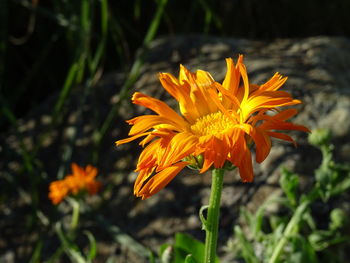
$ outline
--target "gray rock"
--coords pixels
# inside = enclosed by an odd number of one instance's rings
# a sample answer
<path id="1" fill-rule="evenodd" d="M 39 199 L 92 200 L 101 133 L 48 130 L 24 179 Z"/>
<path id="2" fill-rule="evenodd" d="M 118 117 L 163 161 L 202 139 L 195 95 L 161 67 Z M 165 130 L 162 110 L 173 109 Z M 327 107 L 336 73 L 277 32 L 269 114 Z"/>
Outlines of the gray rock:
<path id="1" fill-rule="evenodd" d="M 350 162 L 350 142 L 349 138 L 350 124 L 350 40 L 345 38 L 317 37 L 302 39 L 279 39 L 266 41 L 220 38 L 204 36 L 177 36 L 161 38 L 151 43 L 140 75 L 132 91 L 141 91 L 147 94 L 167 101 L 171 106 L 176 107 L 174 102 L 161 86 L 157 78 L 157 72 L 170 72 L 177 75 L 180 63 L 193 70 L 200 69 L 209 71 L 217 81 L 222 82 L 226 72 L 225 58 L 230 57 L 236 59 L 239 54 L 243 54 L 248 71 L 250 82 L 258 84 L 264 83 L 276 72 L 289 77 L 284 89 L 290 91 L 294 97 L 303 101 L 298 107 L 300 111 L 294 122 L 305 125 L 312 129 L 326 127 L 332 129 L 337 159 Z M 126 100 L 119 109 L 117 118 L 98 151 L 99 178 L 106 185 L 113 185 L 112 190 L 104 194 L 108 199 L 100 213 L 141 242 L 156 246 L 163 242 L 172 238 L 176 231 L 186 231 L 202 239 L 203 233 L 200 229 L 200 222 L 190 218 L 207 199 L 210 185 L 210 174 L 199 175 L 186 170 L 180 175 L 165 189 L 153 197 L 145 201 L 137 200 L 132 196 L 132 185 L 135 174 L 131 172 L 135 165 L 140 148 L 134 143 L 116 148 L 113 141 L 126 137 L 129 129 L 124 120 L 145 112 L 142 108 L 131 106 Z M 43 170 L 35 176 L 42 176 L 48 184 L 40 185 L 44 194 L 40 197 L 42 202 L 46 204 L 45 211 L 49 205 L 45 192 L 49 182 L 56 179 L 58 171 L 68 167 L 69 162 L 64 159 L 65 148 L 71 150 L 71 160 L 83 165 L 89 163 L 93 145 L 93 130 L 101 125 L 118 96 L 119 91 L 125 78 L 120 73 L 112 73 L 105 76 L 93 89 L 82 108 L 79 104 L 82 88 L 77 86 L 65 108 L 62 124 L 46 137 L 37 157 Z M 239 206 L 245 204 L 250 209 L 255 209 L 278 188 L 277 184 L 280 173 L 280 166 L 283 165 L 303 175 L 309 175 L 319 165 L 321 153 L 306 143 L 306 134 L 299 132 L 291 133 L 300 147 L 295 148 L 290 144 L 275 140 L 270 155 L 263 164 L 254 164 L 256 178 L 253 184 L 242 184 L 236 171 L 227 173 L 222 204 L 220 242 L 225 242 L 232 232 L 232 227 L 238 215 Z M 1 176 L 10 182 L 11 176 L 20 174 L 23 169 L 22 153 L 19 134 L 29 151 L 39 142 L 41 133 L 47 128 L 50 122 L 49 112 L 57 96 L 53 97 L 41 105 L 20 122 L 19 129 L 2 135 L 0 150 L 4 157 L 0 161 Z M 12 209 L 8 202 L 0 205 L 0 210 Z M 15 223 L 5 219 L 2 224 L 4 228 Z M 17 207 L 30 201 L 14 201 Z M 102 234 L 97 240 L 106 238 Z M 118 215 L 112 212 L 118 208 Z"/>

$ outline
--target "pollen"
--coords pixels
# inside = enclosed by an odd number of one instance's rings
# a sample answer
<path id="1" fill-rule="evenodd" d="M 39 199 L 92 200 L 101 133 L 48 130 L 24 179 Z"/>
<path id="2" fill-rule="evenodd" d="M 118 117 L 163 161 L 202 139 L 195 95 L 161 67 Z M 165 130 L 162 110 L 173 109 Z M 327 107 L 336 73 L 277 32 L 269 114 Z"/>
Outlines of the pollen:
<path id="1" fill-rule="evenodd" d="M 191 130 L 194 134 L 198 136 L 213 135 L 219 134 L 224 132 L 229 128 L 236 124 L 233 119 L 223 113 L 219 111 L 219 112 L 209 114 L 201 117 L 197 119 L 195 123 L 191 126 Z"/>

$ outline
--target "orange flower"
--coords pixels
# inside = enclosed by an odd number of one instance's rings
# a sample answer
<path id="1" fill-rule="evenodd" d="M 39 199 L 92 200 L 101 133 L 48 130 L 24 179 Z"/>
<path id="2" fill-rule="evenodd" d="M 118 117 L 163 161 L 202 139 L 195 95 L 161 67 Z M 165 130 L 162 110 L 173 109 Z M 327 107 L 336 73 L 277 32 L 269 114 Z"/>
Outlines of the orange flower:
<path id="1" fill-rule="evenodd" d="M 248 78 L 242 55 L 240 55 L 236 64 L 230 59 L 226 59 L 227 67 L 227 73 L 222 84 L 215 82 L 211 75 L 207 72 L 199 70 L 194 74 L 181 65 L 178 79 L 168 73 L 160 73 L 159 78 L 163 88 L 178 101 L 181 116 L 163 102 L 159 100 L 138 92 L 134 93 L 132 102 L 150 109 L 157 115 L 146 115 L 133 118 L 127 122 L 132 125 L 129 138 L 117 141 L 117 145 L 127 143 L 141 137 L 145 137 L 139 144 L 145 147 L 139 158 L 136 170 L 139 174 L 134 187 L 134 194 L 145 199 L 156 193 L 164 187 L 187 165 L 192 164 L 189 160 L 195 160 L 200 156 L 203 161 L 199 171 L 203 173 L 212 167 L 222 168 L 227 161 L 238 167 L 243 182 L 252 182 L 253 174 L 250 146 L 255 142 L 256 160 L 259 164 L 268 156 L 271 146 L 271 137 L 293 142 L 291 137 L 275 130 L 296 130 L 308 132 L 307 127 L 286 122 L 298 112 L 294 109 L 279 110 L 275 107 L 296 105 L 302 102 L 292 98 L 290 94 L 279 89 L 288 79 L 277 73 L 263 85 L 250 84 Z"/>
<path id="2" fill-rule="evenodd" d="M 49 187 L 49 197 L 53 204 L 57 204 L 61 202 L 66 196 L 71 194 L 75 195 L 85 190 L 91 195 L 95 194 L 100 190 L 101 184 L 95 180 L 98 170 L 94 167 L 90 165 L 86 166 L 85 169 L 79 166 L 76 163 L 72 163 L 71 167 L 73 172 L 71 175 L 67 175 L 63 180 L 58 180 L 51 183 Z"/>

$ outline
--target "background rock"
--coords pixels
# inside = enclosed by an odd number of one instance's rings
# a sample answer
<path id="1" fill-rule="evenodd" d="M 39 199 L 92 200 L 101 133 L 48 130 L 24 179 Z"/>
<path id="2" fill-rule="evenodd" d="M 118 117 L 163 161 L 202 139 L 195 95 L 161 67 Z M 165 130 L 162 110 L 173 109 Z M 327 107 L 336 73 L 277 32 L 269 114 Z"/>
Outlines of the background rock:
<path id="1" fill-rule="evenodd" d="M 161 86 L 157 77 L 157 72 L 170 72 L 177 75 L 180 63 L 192 70 L 200 69 L 209 71 L 217 81 L 221 82 L 226 72 L 225 58 L 230 57 L 236 60 L 239 54 L 243 54 L 250 82 L 261 85 L 277 72 L 289 77 L 283 89 L 292 93 L 294 97 L 303 101 L 297 108 L 301 111 L 293 121 L 307 126 L 311 129 L 325 127 L 332 129 L 336 158 L 342 161 L 350 162 L 350 142 L 349 138 L 350 122 L 350 40 L 345 38 L 319 37 L 300 39 L 278 39 L 271 41 L 259 41 L 198 36 L 163 37 L 155 41 L 150 46 L 138 80 L 131 92 L 140 91 L 152 96 L 165 100 L 172 106 L 176 106 Z M 132 196 L 132 186 L 136 175 L 132 172 L 140 150 L 136 142 L 115 148 L 114 141 L 126 137 L 129 129 L 124 120 L 145 112 L 142 108 L 131 106 L 128 101 L 124 101 L 113 126 L 107 135 L 98 151 L 98 160 L 96 165 L 100 171 L 99 179 L 103 181 L 105 190 L 100 196 L 95 210 L 111 223 L 116 225 L 140 242 L 154 249 L 160 244 L 173 238 L 175 232 L 183 231 L 203 240 L 204 234 L 196 216 L 202 204 L 207 204 L 210 185 L 210 174 L 198 175 L 189 170 L 185 170 L 166 188 L 152 198 L 142 201 Z M 41 208 L 45 213 L 53 209 L 47 198 L 47 188 L 49 182 L 56 179 L 58 171 L 67 169 L 70 162 L 65 160 L 63 154 L 67 148 L 73 150 L 71 159 L 83 166 L 91 161 L 92 141 L 94 127 L 99 126 L 106 117 L 124 81 L 124 75 L 117 73 L 111 73 L 106 75 L 92 91 L 85 104 L 81 107 L 78 102 L 81 88 L 77 87 L 70 101 L 67 101 L 62 125 L 45 138 L 44 146 L 38 153 L 44 173 L 35 175 L 45 177 L 45 183 L 37 186 L 41 188 L 43 194 L 39 198 Z M 306 142 L 306 134 L 296 131 L 293 135 L 298 144 L 297 148 L 290 144 L 275 140 L 269 157 L 260 165 L 254 164 L 256 180 L 251 184 L 242 184 L 236 172 L 230 172 L 225 177 L 219 243 L 224 244 L 231 235 L 240 205 L 247 205 L 253 212 L 269 196 L 279 189 L 278 184 L 281 164 L 299 173 L 306 178 L 311 178 L 312 173 L 321 160 L 321 154 Z M 40 133 L 48 128 L 53 97 L 29 114 L 27 118 L 23 119 L 18 130 L 1 136 L 1 151 L 2 157 L 0 163 L 1 178 L 7 178 L 1 187 L 6 187 L 8 178 L 21 173 L 23 166 L 20 153 L 19 136 L 23 137 L 24 142 L 29 150 L 33 149 L 40 139 Z M 18 223 L 10 219 L 24 213 L 31 201 L 26 191 L 17 190 L 12 195 L 13 199 L 0 205 L 0 211 L 8 211 L 6 217 L 1 213 L 1 229 L 8 229 L 1 238 L 11 240 L 16 238 Z M 106 244 L 113 242 L 104 230 L 98 230 L 96 239 Z M 126 247 L 120 249 L 123 258 L 127 257 L 130 262 L 143 262 L 139 257 L 131 256 Z M 10 242 L 0 242 L 2 249 L 6 252 L 12 246 Z M 77 134 L 74 141 L 69 139 L 71 133 Z M 83 110 L 79 118 L 75 117 L 78 110 Z M 310 182 L 304 179 L 306 185 Z M 24 181 L 29 180 L 17 177 Z"/>

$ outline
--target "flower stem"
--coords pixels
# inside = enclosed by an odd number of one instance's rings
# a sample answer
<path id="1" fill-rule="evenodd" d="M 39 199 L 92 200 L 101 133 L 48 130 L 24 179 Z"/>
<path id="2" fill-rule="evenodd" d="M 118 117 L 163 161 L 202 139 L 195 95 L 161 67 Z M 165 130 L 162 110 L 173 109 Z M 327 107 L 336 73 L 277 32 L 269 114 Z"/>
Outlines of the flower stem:
<path id="1" fill-rule="evenodd" d="M 70 227 L 70 230 L 73 234 L 77 226 L 79 221 L 80 209 L 80 205 L 79 201 L 73 199 L 69 199 L 69 201 L 72 206 L 72 215 Z"/>
<path id="2" fill-rule="evenodd" d="M 220 203 L 223 184 L 224 169 L 214 169 L 212 172 L 212 179 L 211 192 L 209 202 L 206 222 L 204 224 L 204 228 L 206 232 L 204 263 L 214 263 L 216 258 L 216 253 L 218 233 L 218 228 L 220 209 Z"/>

